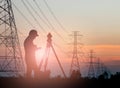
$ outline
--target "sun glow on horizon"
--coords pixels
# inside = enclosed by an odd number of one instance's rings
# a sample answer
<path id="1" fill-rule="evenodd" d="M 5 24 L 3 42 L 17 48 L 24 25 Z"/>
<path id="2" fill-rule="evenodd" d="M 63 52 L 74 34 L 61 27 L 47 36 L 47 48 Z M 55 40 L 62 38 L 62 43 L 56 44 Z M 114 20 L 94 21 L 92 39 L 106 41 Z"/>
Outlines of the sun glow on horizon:
<path id="1" fill-rule="evenodd" d="M 40 62 L 43 58 L 45 51 L 44 53 L 44 49 L 38 49 L 35 54 L 36 58 L 36 59 L 37 64 L 41 63 Z"/>

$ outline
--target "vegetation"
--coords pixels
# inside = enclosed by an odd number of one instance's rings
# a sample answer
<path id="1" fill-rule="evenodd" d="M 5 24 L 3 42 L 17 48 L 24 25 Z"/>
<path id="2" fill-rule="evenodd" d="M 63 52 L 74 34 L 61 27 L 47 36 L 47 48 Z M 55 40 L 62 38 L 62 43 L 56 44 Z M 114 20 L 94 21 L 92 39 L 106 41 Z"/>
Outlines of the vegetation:
<path id="1" fill-rule="evenodd" d="M 77 73 L 75 74 L 73 71 L 73 75 L 72 73 L 70 78 L 63 78 L 59 76 L 58 76 L 54 78 L 44 77 L 42 74 L 42 77 L 38 78 L 0 78 L 0 87 L 3 88 L 106 88 L 104 87 L 108 88 L 109 87 L 120 88 L 120 72 L 116 72 L 115 74 L 112 74 L 109 78 L 106 73 L 104 73 L 97 78 L 81 77 L 81 75 Z"/>

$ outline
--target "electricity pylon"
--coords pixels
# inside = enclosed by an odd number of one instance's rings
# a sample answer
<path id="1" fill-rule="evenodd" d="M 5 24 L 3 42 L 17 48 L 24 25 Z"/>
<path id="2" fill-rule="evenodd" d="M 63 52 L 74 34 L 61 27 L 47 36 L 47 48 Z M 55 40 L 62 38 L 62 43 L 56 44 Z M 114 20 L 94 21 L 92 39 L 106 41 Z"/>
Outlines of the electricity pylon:
<path id="1" fill-rule="evenodd" d="M 50 52 L 50 48 L 51 48 L 57 60 L 59 66 L 62 72 L 64 77 L 66 78 L 66 75 L 62 66 L 59 60 L 54 48 L 52 44 L 52 38 L 51 40 L 52 36 L 51 33 L 48 33 L 47 38 L 47 42 L 45 54 L 45 59 L 44 70 L 45 72 L 47 67 L 48 61 L 48 60 Z M 42 59 L 39 66 L 40 67 L 40 71 L 43 63 L 43 57 Z"/>
<path id="2" fill-rule="evenodd" d="M 74 43 L 73 50 L 73 55 L 70 69 L 70 77 L 72 73 L 72 71 L 74 71 L 75 70 L 80 72 L 81 74 L 80 70 L 80 67 L 78 53 L 78 36 L 82 36 L 83 35 L 79 35 L 78 32 L 79 31 L 74 31 L 74 36 L 73 34 L 74 38 L 74 42 L 73 45 Z"/>
<path id="3" fill-rule="evenodd" d="M 0 0 L 0 76 L 15 77 L 24 76 L 25 71 L 24 64 L 21 51 L 20 46 L 19 40 L 18 37 L 17 30 L 15 22 L 14 15 L 13 13 L 11 0 Z"/>
<path id="4" fill-rule="evenodd" d="M 111 74 L 110 70 L 105 66 L 105 64 L 100 61 L 100 58 L 98 58 L 97 64 L 96 62 L 97 67 L 96 70 L 97 68 L 96 77 L 99 77 L 101 75 L 105 75 L 105 73 L 107 73 L 107 77 L 106 75 L 105 78 L 109 78 Z"/>
<path id="5" fill-rule="evenodd" d="M 88 77 L 91 78 L 95 77 L 94 62 L 93 61 L 94 56 L 93 55 L 93 50 L 90 50 L 90 59 L 88 72 Z"/>

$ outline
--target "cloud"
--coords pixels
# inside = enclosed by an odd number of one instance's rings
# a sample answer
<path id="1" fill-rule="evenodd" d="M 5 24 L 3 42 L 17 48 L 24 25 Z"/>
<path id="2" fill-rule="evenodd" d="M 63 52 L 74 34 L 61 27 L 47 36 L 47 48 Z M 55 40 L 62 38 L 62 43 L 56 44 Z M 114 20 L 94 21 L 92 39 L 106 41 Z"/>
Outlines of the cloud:
<path id="1" fill-rule="evenodd" d="M 116 60 L 120 60 L 120 45 L 86 45 L 84 48 L 86 49 L 87 53 L 92 49 L 94 51 L 94 55 L 97 57 L 100 57 L 101 60 L 104 61 Z"/>

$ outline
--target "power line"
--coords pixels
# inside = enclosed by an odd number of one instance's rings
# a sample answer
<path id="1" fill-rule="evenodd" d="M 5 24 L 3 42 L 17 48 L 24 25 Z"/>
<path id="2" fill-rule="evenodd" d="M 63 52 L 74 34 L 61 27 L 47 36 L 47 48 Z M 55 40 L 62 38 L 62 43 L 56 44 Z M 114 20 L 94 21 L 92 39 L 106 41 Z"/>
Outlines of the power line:
<path id="1" fill-rule="evenodd" d="M 15 8 L 21 15 L 28 23 L 28 24 L 34 28 L 33 24 L 29 21 L 25 15 L 18 9 L 16 5 L 12 2 L 14 7 L 15 7 Z"/>
<path id="2" fill-rule="evenodd" d="M 14 6 L 17 10 L 25 19 L 33 28 L 34 26 L 32 24 L 23 13 L 19 10 L 15 4 L 14 5 Z M 64 40 L 62 41 L 65 41 L 61 35 L 57 33 L 55 33 L 59 35 L 58 36 L 62 39 Z M 27 1 L 33 10 L 36 11 L 34 9 L 28 1 Z"/>
<path id="3" fill-rule="evenodd" d="M 20 10 L 21 9 L 18 9 L 16 5 L 12 2 L 12 3 L 15 8 L 20 14 L 28 23 L 31 27 L 35 28 L 35 26 L 33 26 L 33 25 L 28 19 Z M 25 37 L 25 35 L 21 32 L 18 30 L 18 31 L 21 35 Z M 26 30 L 25 29 L 25 31 L 26 31 Z"/>
<path id="4" fill-rule="evenodd" d="M 49 29 L 49 26 L 47 22 L 45 22 L 45 21 L 34 8 L 29 2 L 28 0 L 26 0 L 26 1 L 31 8 L 42 21 L 45 25 L 46 24 Z"/>
<path id="5" fill-rule="evenodd" d="M 63 40 L 65 41 L 63 37 L 57 32 L 53 26 L 44 13 L 40 7 L 37 3 L 36 0 L 33 0 L 35 4 L 41 13 L 42 15 L 46 20 L 52 28 L 55 33 Z"/>
<path id="6" fill-rule="evenodd" d="M 39 10 L 42 15 L 51 27 L 54 28 L 44 13 L 40 7 L 35 0 L 33 0 L 35 4 Z"/>
<path id="7" fill-rule="evenodd" d="M 43 0 L 48 9 L 52 15 L 53 17 L 60 26 L 66 33 L 67 31 L 60 22 L 56 16 L 53 12 L 52 10 L 48 4 L 49 3 L 45 0 Z"/>
<path id="8" fill-rule="evenodd" d="M 63 50 L 57 43 L 53 42 L 54 45 L 58 48 L 59 48 L 59 50 L 67 56 L 68 56 L 68 53 Z"/>
<path id="9" fill-rule="evenodd" d="M 33 18 L 35 21 L 44 32 L 47 32 L 45 30 L 37 20 L 29 8 L 24 1 L 25 0 L 21 0 L 24 5 L 25 6 L 27 10 Z"/>
<path id="10" fill-rule="evenodd" d="M 52 28 L 53 30 L 54 28 L 54 31 L 59 37 L 65 41 L 63 37 L 58 33 L 49 21 L 39 6 L 36 2 L 35 0 L 34 0 L 37 6 L 44 17 Z M 28 10 L 29 12 L 32 16 L 39 26 L 43 29 L 43 28 L 39 23 L 35 17 L 30 10 L 23 0 L 22 1 L 23 3 Z M 33 25 L 25 16 L 17 7 L 17 5 L 16 7 L 14 3 L 14 6 L 17 10 L 24 18 L 33 28 L 34 26 Z M 28 1 L 26 1 L 33 10 L 41 19 L 44 23 L 46 23 L 40 16 L 37 12 L 36 10 L 35 12 L 35 10 L 32 6 Z"/>

